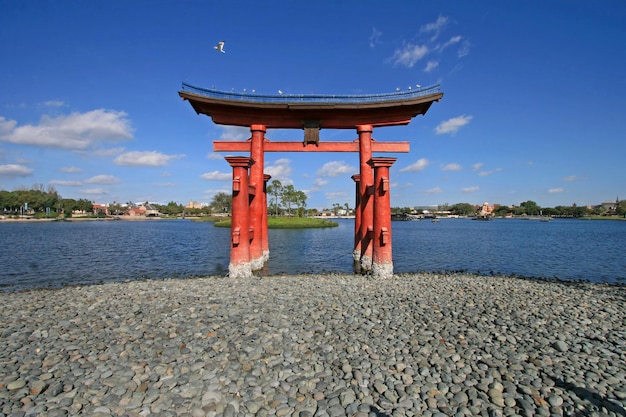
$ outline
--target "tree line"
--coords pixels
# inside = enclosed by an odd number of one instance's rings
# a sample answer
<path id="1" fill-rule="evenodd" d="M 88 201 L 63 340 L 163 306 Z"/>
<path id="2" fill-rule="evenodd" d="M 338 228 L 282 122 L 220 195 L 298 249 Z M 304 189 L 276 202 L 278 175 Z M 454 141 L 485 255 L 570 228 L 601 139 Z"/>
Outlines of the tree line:
<path id="1" fill-rule="evenodd" d="M 600 205 L 592 207 L 582 206 L 574 204 L 570 206 L 542 207 L 532 200 L 521 202 L 519 206 L 513 206 L 495 205 L 493 215 L 503 217 L 508 215 L 519 216 L 540 216 L 538 215 L 557 217 L 580 217 L 611 214 L 621 216 L 626 216 L 626 201 L 619 202 L 614 211 L 609 213 Z M 446 211 L 453 215 L 464 216 L 473 216 L 481 206 L 465 203 L 458 203 L 451 205 L 445 204 L 437 206 L 437 211 L 442 212 Z M 408 207 L 402 208 L 393 208 L 392 210 L 395 214 L 410 213 L 414 210 Z"/>
<path id="2" fill-rule="evenodd" d="M 52 186 L 45 187 L 41 184 L 36 184 L 30 189 L 20 189 L 13 191 L 0 190 L 0 213 L 7 215 L 19 215 L 31 213 L 37 215 L 49 215 L 53 217 L 62 214 L 69 216 L 76 211 L 103 215 L 103 213 L 94 212 L 93 202 L 87 199 L 78 199 L 80 200 L 62 198 Z M 275 180 L 267 187 L 268 197 L 268 212 L 275 215 L 300 216 L 305 216 L 307 195 L 302 191 L 296 190 L 293 185 L 283 185 L 279 180 Z M 220 214 L 230 214 L 232 210 L 232 193 L 221 192 L 214 195 L 209 205 L 201 208 L 190 208 L 176 202 L 172 201 L 164 205 L 144 203 L 152 206 L 162 214 L 171 216 L 184 215 L 190 216 Z M 122 215 L 126 210 L 135 206 L 131 201 L 125 204 L 115 202 L 107 206 L 109 214 L 116 215 Z"/>
<path id="3" fill-rule="evenodd" d="M 42 184 L 36 184 L 30 189 L 20 189 L 13 191 L 0 190 L 0 213 L 7 215 L 26 214 L 25 210 L 39 215 L 46 214 L 55 215 L 64 214 L 69 217 L 73 211 L 93 212 L 93 202 L 85 199 L 62 198 L 52 186 L 46 187 Z M 575 205 L 569 206 L 541 207 L 531 199 L 516 206 L 495 205 L 494 216 L 506 216 L 510 214 L 517 216 L 533 216 L 540 215 L 558 217 L 579 217 L 608 214 L 626 216 L 626 201 L 619 202 L 610 214 L 602 206 L 589 207 Z M 274 180 L 267 186 L 268 204 L 268 213 L 273 215 L 302 216 L 318 213 L 316 209 L 306 210 L 307 195 L 302 191 L 297 190 L 291 185 L 284 185 L 278 180 Z M 161 214 L 174 216 L 184 214 L 191 216 L 232 213 L 232 197 L 230 193 L 221 192 L 214 195 L 209 205 L 201 208 L 188 208 L 173 201 L 165 205 L 152 204 Z M 437 207 L 437 211 L 446 211 L 453 215 L 466 216 L 474 215 L 479 206 L 468 203 L 459 203 L 451 205 L 445 204 Z M 131 201 L 124 205 L 117 203 L 109 204 L 108 213 L 122 215 L 126 209 L 135 206 Z M 411 213 L 415 210 L 409 207 L 396 207 L 391 209 L 394 214 Z M 336 203 L 332 206 L 335 214 L 344 207 L 349 212 L 348 204 L 341 205 Z"/>
<path id="4" fill-rule="evenodd" d="M 24 211 L 31 211 L 35 213 L 70 213 L 73 211 L 80 211 L 91 212 L 93 208 L 93 203 L 86 199 L 65 199 L 61 197 L 55 189 L 51 186 L 46 187 L 41 184 L 36 184 L 30 189 L 19 189 L 15 191 L 10 191 L 0 190 L 0 210 L 4 214 L 14 214 L 12 215 L 24 214 Z"/>

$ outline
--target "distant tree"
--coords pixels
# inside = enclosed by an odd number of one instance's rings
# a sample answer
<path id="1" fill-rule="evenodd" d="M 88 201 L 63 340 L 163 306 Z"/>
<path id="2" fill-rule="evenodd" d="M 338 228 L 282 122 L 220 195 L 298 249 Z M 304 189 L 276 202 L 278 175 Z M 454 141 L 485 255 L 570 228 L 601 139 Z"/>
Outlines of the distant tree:
<path id="1" fill-rule="evenodd" d="M 296 201 L 296 191 L 293 185 L 286 185 L 288 186 L 283 186 L 281 198 L 282 205 L 287 207 L 287 212 L 290 217 L 291 214 L 291 209 L 292 205 L 295 205 Z"/>
<path id="2" fill-rule="evenodd" d="M 279 206 L 279 201 L 282 197 L 281 198 L 283 191 L 283 187 L 282 183 L 278 180 L 273 180 L 267 188 L 267 193 L 272 196 L 274 201 L 273 206 L 275 210 L 275 215 L 278 216 Z"/>
<path id="3" fill-rule="evenodd" d="M 537 215 L 540 213 L 541 209 L 534 201 L 530 200 L 527 201 L 520 204 L 520 207 L 523 208 L 523 212 L 528 215 Z"/>
<path id="4" fill-rule="evenodd" d="M 213 212 L 218 213 L 230 213 L 232 208 L 232 194 L 227 193 L 223 192 L 219 192 L 213 196 L 211 201 L 210 206 Z"/>
<path id="5" fill-rule="evenodd" d="M 88 213 L 93 212 L 93 204 L 94 203 L 89 200 L 85 199 L 78 199 L 76 203 L 76 209 L 74 210 L 84 211 L 82 212 Z"/>
<path id="6" fill-rule="evenodd" d="M 307 196 L 305 192 L 299 190 L 295 192 L 295 197 L 294 201 L 298 209 L 298 215 L 299 217 L 303 217 L 305 213 Z"/>
<path id="7" fill-rule="evenodd" d="M 510 208 L 506 206 L 500 206 L 494 209 L 494 215 L 497 216 L 503 217 L 512 212 L 511 208 Z"/>
<path id="8" fill-rule="evenodd" d="M 165 215 L 172 216 L 177 216 L 182 214 L 184 210 L 184 207 L 180 204 L 174 201 L 170 201 L 167 205 L 153 205 L 157 208 L 159 212 Z"/>
<path id="9" fill-rule="evenodd" d="M 124 210 L 122 206 L 119 203 L 115 202 L 110 204 L 109 205 L 108 210 L 111 215 L 119 215 L 123 214 Z"/>
<path id="10" fill-rule="evenodd" d="M 559 211 L 555 208 L 543 208 L 542 210 L 542 214 L 545 216 L 555 216 L 559 215 Z"/>
<path id="11" fill-rule="evenodd" d="M 316 208 L 311 208 L 306 210 L 308 216 L 315 216 L 319 215 L 319 210 Z"/>
<path id="12" fill-rule="evenodd" d="M 458 203 L 448 207 L 451 212 L 451 213 L 456 215 L 465 216 L 471 215 L 475 213 L 475 210 L 474 205 L 467 203 Z"/>

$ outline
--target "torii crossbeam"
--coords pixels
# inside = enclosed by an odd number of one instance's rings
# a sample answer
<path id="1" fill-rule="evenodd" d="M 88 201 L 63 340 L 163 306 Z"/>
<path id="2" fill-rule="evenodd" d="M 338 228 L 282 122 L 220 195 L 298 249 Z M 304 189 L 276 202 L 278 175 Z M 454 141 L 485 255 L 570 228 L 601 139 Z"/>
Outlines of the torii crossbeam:
<path id="1" fill-rule="evenodd" d="M 374 276 L 388 278 L 393 276 L 391 232 L 389 169 L 397 158 L 372 157 L 372 153 L 407 153 L 410 149 L 409 142 L 377 142 L 371 137 L 374 127 L 406 125 L 417 115 L 426 113 L 432 104 L 444 97 L 437 86 L 406 92 L 365 95 L 263 95 L 227 92 L 198 88 L 184 83 L 179 95 L 190 103 L 197 113 L 210 116 L 215 123 L 250 127 L 252 137 L 245 142 L 213 141 L 214 152 L 249 152 L 250 157 L 225 157 L 233 169 L 233 204 L 229 274 L 233 277 L 250 277 L 254 270 L 261 269 L 269 257 L 269 245 L 267 237 L 267 203 L 266 186 L 270 176 L 263 173 L 265 152 L 359 152 L 360 173 L 352 176 L 356 184 L 355 233 L 354 258 L 362 271 L 370 271 Z M 272 142 L 264 138 L 267 128 L 295 128 L 304 130 L 304 139 L 300 141 Z M 335 142 L 321 142 L 318 131 L 322 129 L 356 129 L 358 137 L 355 141 Z"/>

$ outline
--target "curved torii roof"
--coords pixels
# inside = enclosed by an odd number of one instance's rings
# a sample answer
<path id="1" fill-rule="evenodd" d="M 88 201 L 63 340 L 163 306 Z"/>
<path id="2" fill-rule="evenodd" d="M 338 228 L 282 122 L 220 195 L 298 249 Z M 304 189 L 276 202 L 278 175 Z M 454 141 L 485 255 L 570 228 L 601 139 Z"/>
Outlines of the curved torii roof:
<path id="1" fill-rule="evenodd" d="M 438 85 L 419 89 L 390 93 L 362 95 L 296 95 L 292 94 L 270 95 L 246 93 L 227 92 L 196 87 L 183 83 L 183 88 L 179 93 L 180 97 L 190 102 L 196 113 L 209 115 L 216 124 L 243 126 L 249 127 L 254 124 L 262 124 L 269 128 L 302 128 L 313 124 L 320 128 L 351 129 L 358 125 L 387 126 L 408 124 L 413 117 L 427 112 L 433 102 L 438 101 L 443 97 Z"/>

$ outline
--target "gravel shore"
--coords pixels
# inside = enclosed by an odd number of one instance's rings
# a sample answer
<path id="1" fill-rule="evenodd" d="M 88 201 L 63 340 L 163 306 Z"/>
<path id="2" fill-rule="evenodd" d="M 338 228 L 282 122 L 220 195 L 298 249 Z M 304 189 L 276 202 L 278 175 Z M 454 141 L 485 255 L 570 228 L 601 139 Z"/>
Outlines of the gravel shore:
<path id="1" fill-rule="evenodd" d="M 279 276 L 247 279 L 209 278 L 158 280 L 0 293 L 0 416 L 298 416 L 348 417 L 501 415 L 542 416 L 626 416 L 626 287 L 460 274 L 399 274 L 389 281 L 360 276 L 331 275 Z"/>

